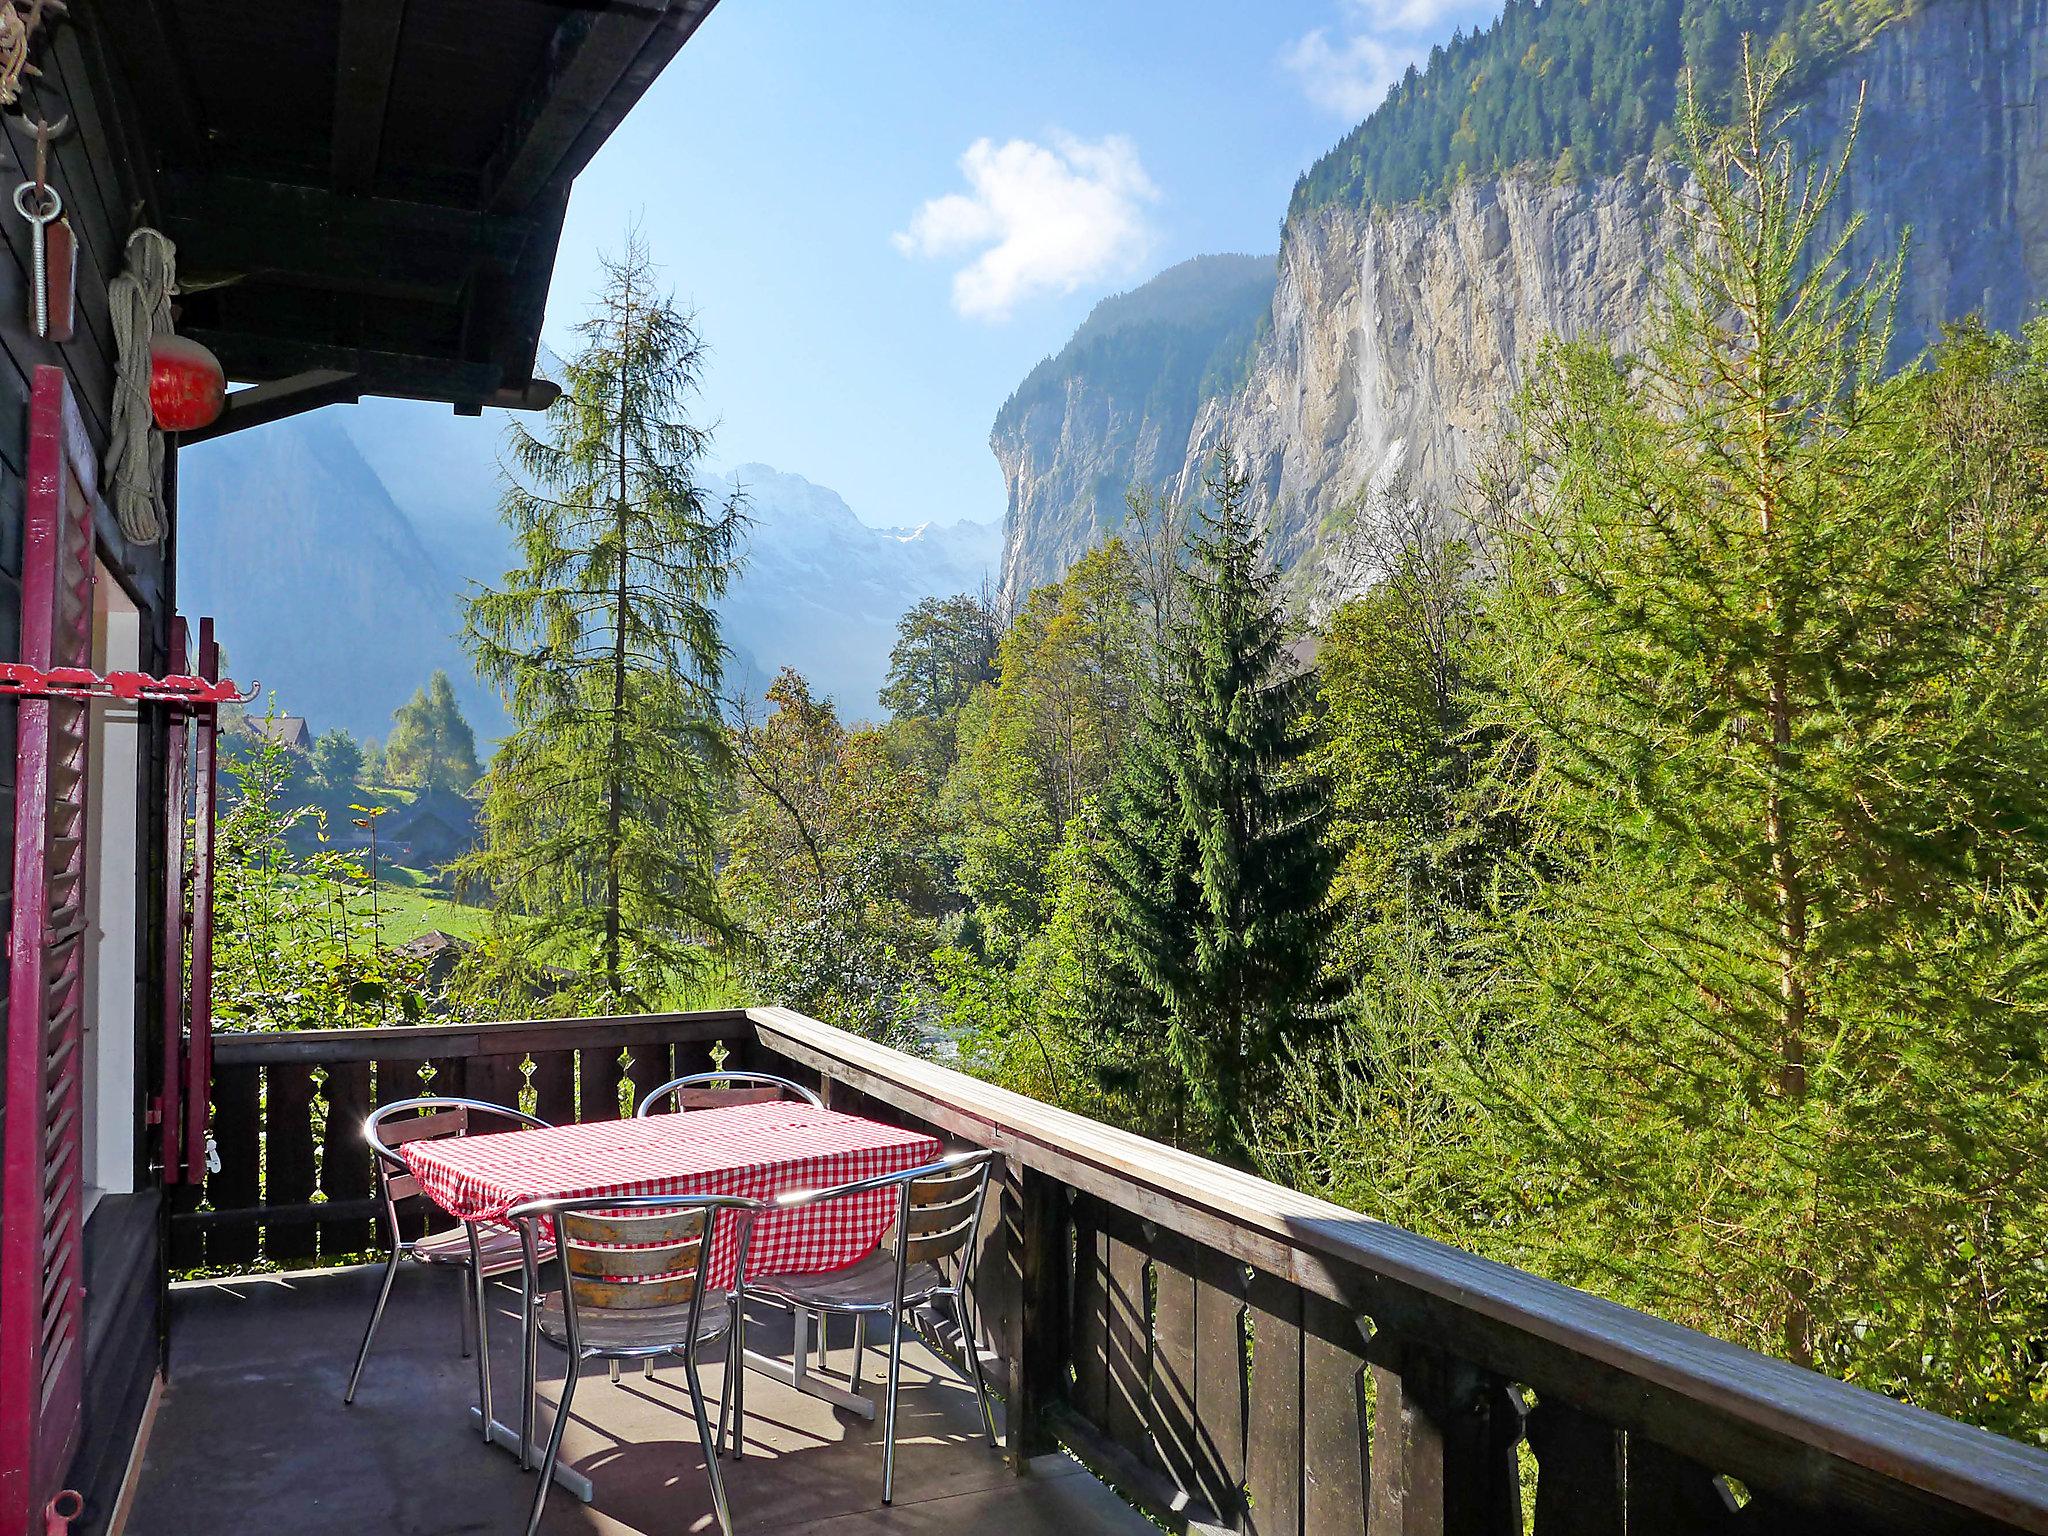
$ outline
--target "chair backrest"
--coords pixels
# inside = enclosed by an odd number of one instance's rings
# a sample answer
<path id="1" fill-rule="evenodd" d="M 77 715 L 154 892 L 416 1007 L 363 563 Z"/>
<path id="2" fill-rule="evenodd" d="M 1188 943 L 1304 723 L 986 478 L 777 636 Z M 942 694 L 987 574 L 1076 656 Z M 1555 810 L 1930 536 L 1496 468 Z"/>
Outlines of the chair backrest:
<path id="1" fill-rule="evenodd" d="M 422 1096 L 379 1107 L 364 1121 L 364 1134 L 373 1149 L 380 1191 L 387 1207 L 421 1193 L 420 1187 L 396 1149 L 410 1142 L 469 1135 L 473 1118 L 510 1123 L 511 1128 L 548 1128 L 550 1123 L 520 1110 L 479 1100 L 442 1096 Z"/>
<path id="2" fill-rule="evenodd" d="M 995 1152 L 986 1150 L 951 1155 L 921 1169 L 901 1175 L 902 1191 L 895 1234 L 900 1263 L 907 1265 L 956 1258 L 964 1271 L 971 1270 L 974 1240 L 978 1231 Z"/>
<path id="3" fill-rule="evenodd" d="M 657 1113 L 665 1101 L 672 1099 L 678 1111 L 729 1107 L 792 1098 L 822 1109 L 822 1101 L 816 1093 L 790 1080 L 770 1074 L 734 1071 L 700 1073 L 679 1077 L 650 1090 L 635 1108 L 636 1119 Z"/>
<path id="4" fill-rule="evenodd" d="M 790 1210 L 885 1190 L 895 1192 L 897 1204 L 891 1233 L 884 1235 L 901 1277 L 912 1264 L 956 1259 L 960 1286 L 970 1285 L 976 1254 L 974 1243 L 980 1224 L 991 1171 L 997 1154 L 988 1148 L 953 1152 L 927 1165 L 826 1189 L 783 1195 L 774 1204 L 777 1209 Z"/>
<path id="5" fill-rule="evenodd" d="M 624 1313 L 689 1304 L 693 1326 L 701 1311 L 712 1247 L 722 1215 L 741 1220 L 737 1260 L 744 1265 L 751 1213 L 761 1208 L 759 1202 L 731 1195 L 658 1195 L 633 1197 L 603 1196 L 532 1202 L 513 1208 L 507 1215 L 537 1240 L 539 1223 L 551 1222 L 565 1277 L 564 1304 L 572 1345 L 577 1342 L 580 1310 Z"/>

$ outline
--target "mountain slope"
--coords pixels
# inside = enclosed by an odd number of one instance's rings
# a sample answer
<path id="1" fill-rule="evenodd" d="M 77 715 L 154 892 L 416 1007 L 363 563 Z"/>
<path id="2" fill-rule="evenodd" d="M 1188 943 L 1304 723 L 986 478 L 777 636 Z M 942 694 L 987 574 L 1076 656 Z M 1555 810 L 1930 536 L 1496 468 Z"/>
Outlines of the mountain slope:
<path id="1" fill-rule="evenodd" d="M 1077 521 L 1114 528 L 1117 510 L 1106 495 L 1075 496 L 1074 481 L 1153 485 L 1194 497 L 1218 446 L 1231 443 L 1250 469 L 1280 559 L 1313 579 L 1324 532 L 1364 488 L 1406 473 L 1418 491 L 1455 506 L 1475 461 L 1495 436 L 1533 352 L 1550 336 L 1606 335 L 1627 346 L 1650 307 L 1654 277 L 1673 247 L 1668 162 L 1632 160 L 1611 175 L 1583 176 L 1552 163 L 1487 177 L 1465 174 L 1426 198 L 1373 203 L 1359 176 L 1329 160 L 1300 187 L 1283 234 L 1277 290 L 1240 384 L 1208 390 L 1183 441 L 1130 452 L 1119 434 L 1077 421 L 997 424 L 997 452 L 1009 485 L 1005 582 L 1025 586 L 1057 573 L 1075 553 Z M 1818 145 L 1836 140 L 1868 82 L 1861 133 L 1836 217 L 1866 217 L 1851 257 L 1859 266 L 1890 253 L 1906 228 L 1913 231 L 1894 358 L 1909 358 L 1948 320 L 1976 310 L 2001 329 L 2016 326 L 2048 288 L 2048 0 L 1925 0 L 1916 8 L 1876 0 L 1850 9 L 1876 29 L 1860 47 L 1843 47 L 1807 70 L 1803 131 Z M 1096 400 L 1097 418 L 1109 422 L 1142 409 L 1130 386 L 1077 377 L 1068 389 Z M 1571 10 L 1579 19 L 1663 14 L 1674 0 L 1617 0 Z"/>
<path id="2" fill-rule="evenodd" d="M 1273 257 L 1203 256 L 1169 269 L 1138 288 L 1099 302 L 1062 351 L 1036 366 L 1000 411 L 990 440 L 1013 491 L 1003 566 L 1004 592 L 1011 599 L 1055 577 L 1105 529 L 1122 520 L 1126 488 L 1135 483 L 1153 484 L 1179 468 L 1200 401 L 1237 383 L 1271 303 L 1276 278 Z M 1034 483 L 1032 514 L 1020 518 L 1015 488 L 1028 475 Z"/>
<path id="3" fill-rule="evenodd" d="M 1000 559 L 999 528 L 992 522 L 882 529 L 865 526 L 836 492 L 761 464 L 741 465 L 721 485 L 742 490 L 752 518 L 746 566 L 722 608 L 729 641 L 753 663 L 751 677 L 743 666 L 734 680 L 757 694 L 774 670 L 785 664 L 797 667 L 820 693 L 830 694 L 848 720 L 874 718 L 897 622 L 904 611 L 925 597 L 974 590 L 995 579 Z"/>
<path id="4" fill-rule="evenodd" d="M 258 681 L 289 712 L 306 714 L 319 730 L 340 725 L 362 736 L 385 736 L 392 712 L 438 667 L 447 669 L 480 739 L 503 733 L 502 711 L 475 681 L 458 645 L 460 582 L 431 553 L 359 452 L 333 409 L 236 434 L 182 452 L 179 465 L 178 593 L 182 612 L 215 616 L 238 682 Z"/>
<path id="5" fill-rule="evenodd" d="M 502 736 L 508 723 L 498 698 L 478 683 L 459 644 L 462 596 L 472 582 L 496 583 L 512 560 L 510 539 L 497 517 L 496 445 L 502 422 L 470 420 L 403 402 L 375 401 L 310 414 L 196 447 L 180 457 L 179 592 L 184 612 L 217 616 L 239 680 L 256 679 L 320 730 L 337 726 L 382 739 L 394 710 L 438 667 L 447 669 L 482 745 Z M 781 664 L 796 665 L 852 719 L 872 715 L 900 614 L 924 597 L 974 589 L 996 572 L 1000 535 L 994 523 L 883 530 L 864 525 L 836 494 L 796 476 L 751 464 L 737 473 L 754 517 L 747 567 L 723 607 L 735 686 L 759 689 Z"/>

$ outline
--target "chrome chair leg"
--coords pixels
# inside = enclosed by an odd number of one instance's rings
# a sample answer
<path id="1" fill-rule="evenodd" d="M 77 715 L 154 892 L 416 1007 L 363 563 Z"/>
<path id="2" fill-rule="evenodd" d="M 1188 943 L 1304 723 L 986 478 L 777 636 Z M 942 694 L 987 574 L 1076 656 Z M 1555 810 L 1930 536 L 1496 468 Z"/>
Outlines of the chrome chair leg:
<path id="1" fill-rule="evenodd" d="M 736 1362 L 732 1353 L 732 1341 L 734 1336 L 729 1329 L 727 1336 L 728 1357 L 722 1370 L 719 1415 L 716 1427 L 716 1454 L 722 1456 L 726 1455 L 728 1430 Z"/>
<path id="2" fill-rule="evenodd" d="M 391 1252 L 380 1287 L 354 1366 L 344 1397 L 345 1405 L 352 1404 L 375 1336 L 387 1305 L 401 1260 L 401 1253 L 395 1247 Z"/>
<path id="3" fill-rule="evenodd" d="M 741 1292 L 732 1312 L 732 1331 L 730 1337 L 728 1370 L 732 1377 L 732 1432 L 730 1444 L 732 1458 L 736 1461 L 742 1459 L 744 1453 L 745 1415 L 744 1399 L 746 1372 L 745 1361 L 746 1316 L 745 1293 Z"/>
<path id="4" fill-rule="evenodd" d="M 526 1536 L 533 1536 L 538 1529 L 554 1475 L 566 1426 L 569 1420 L 572 1400 L 581 1362 L 581 1354 L 572 1352 L 569 1356 L 557 1411 L 544 1456 L 540 1464 L 537 1490 L 526 1528 Z"/>
<path id="5" fill-rule="evenodd" d="M 885 1404 L 884 1437 L 884 1483 L 882 1501 L 885 1506 L 893 1502 L 893 1460 L 896 1438 L 897 1405 L 904 1327 L 900 1310 L 892 1321 L 892 1334 Z"/>
<path id="6" fill-rule="evenodd" d="M 857 1392 L 861 1391 L 868 1320 L 867 1313 L 856 1313 L 854 1325 L 853 1356 L 849 1377 L 850 1390 Z"/>
<path id="7" fill-rule="evenodd" d="M 721 1472 L 718 1464 L 717 1443 L 713 1436 L 707 1413 L 693 1344 L 682 1353 L 693 1413 L 698 1430 L 717 1520 L 723 1536 L 732 1536 L 733 1529 Z"/>
<path id="8" fill-rule="evenodd" d="M 610 1383 L 615 1386 L 619 1385 L 621 1381 L 621 1361 L 615 1357 L 608 1361 L 608 1372 Z"/>
<path id="9" fill-rule="evenodd" d="M 964 1292 L 956 1291 L 950 1295 L 960 1332 L 963 1352 L 967 1361 L 969 1378 L 976 1395 L 989 1448 L 997 1449 L 997 1437 L 992 1405 L 987 1391 L 979 1358 L 979 1351 Z"/>
<path id="10" fill-rule="evenodd" d="M 491 1443 L 493 1418 L 492 1386 L 490 1376 L 486 1284 L 475 1226 L 468 1222 L 467 1228 L 471 1253 L 470 1276 L 475 1319 L 481 1434 L 486 1444 Z"/>
<path id="11" fill-rule="evenodd" d="M 464 1296 L 459 1311 L 460 1358 L 466 1360 L 471 1359 L 474 1351 L 473 1337 L 475 1328 L 470 1299 L 473 1282 L 466 1267 L 459 1271 Z"/>
<path id="12" fill-rule="evenodd" d="M 538 1319 L 540 1300 L 536 1259 L 528 1235 L 522 1228 L 522 1290 L 521 1294 L 522 1332 L 521 1430 L 520 1461 L 522 1470 L 531 1470 L 533 1463 L 532 1445 L 537 1417 L 538 1379 Z"/>

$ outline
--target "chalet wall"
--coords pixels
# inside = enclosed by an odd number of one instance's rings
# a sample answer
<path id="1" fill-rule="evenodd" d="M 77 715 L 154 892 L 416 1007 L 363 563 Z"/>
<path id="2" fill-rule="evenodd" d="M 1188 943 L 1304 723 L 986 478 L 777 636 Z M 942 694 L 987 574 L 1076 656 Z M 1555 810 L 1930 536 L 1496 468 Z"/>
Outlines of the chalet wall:
<path id="1" fill-rule="evenodd" d="M 0 117 L 0 467 L 0 659 L 18 655 L 27 408 L 34 369 L 52 363 L 65 369 L 95 448 L 104 457 L 112 408 L 115 350 L 107 293 L 145 195 L 148 160 L 130 118 L 107 43 L 101 0 L 70 0 L 70 14 L 40 51 L 42 99 L 25 92 L 27 113 L 70 114 L 71 129 L 55 146 L 50 177 L 63 201 L 79 246 L 75 339 L 61 347 L 35 338 L 29 320 L 31 253 L 29 227 L 11 206 L 14 187 L 32 176 L 35 138 L 20 115 Z M 159 1355 L 162 1284 L 160 1224 L 148 1140 L 138 1136 L 135 1194 L 99 1203 L 87 1228 L 87 1377 L 84 1431 L 73 1480 L 88 1502 L 80 1533 L 104 1530 Z M 141 666 L 163 671 L 174 599 L 174 545 L 130 545 L 108 518 L 97 528 L 100 558 L 137 603 L 142 615 Z M 147 857 L 136 861 L 138 952 L 135 972 L 138 1076 L 134 1109 L 138 1126 L 160 1057 L 161 969 L 152 936 L 163 931 L 162 882 Z M 163 726 L 146 714 L 135 788 L 143 849 L 164 848 Z M 0 702 L 0 920 L 12 919 L 12 811 L 15 775 L 15 708 Z"/>

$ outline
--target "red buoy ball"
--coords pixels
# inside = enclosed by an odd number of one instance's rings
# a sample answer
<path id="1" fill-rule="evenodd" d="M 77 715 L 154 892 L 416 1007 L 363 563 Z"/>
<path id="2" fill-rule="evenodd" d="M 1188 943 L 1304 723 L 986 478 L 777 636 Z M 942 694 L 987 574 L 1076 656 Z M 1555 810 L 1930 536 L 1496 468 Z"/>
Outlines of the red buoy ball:
<path id="1" fill-rule="evenodd" d="M 188 431 L 208 426 L 218 419 L 224 407 L 228 387 L 222 365 L 209 348 L 189 338 L 172 334 L 156 336 L 152 341 L 150 399 L 155 424 L 164 431 Z"/>

